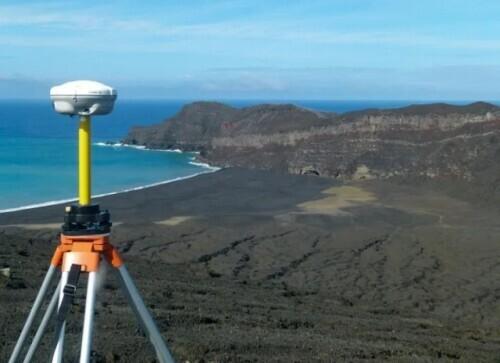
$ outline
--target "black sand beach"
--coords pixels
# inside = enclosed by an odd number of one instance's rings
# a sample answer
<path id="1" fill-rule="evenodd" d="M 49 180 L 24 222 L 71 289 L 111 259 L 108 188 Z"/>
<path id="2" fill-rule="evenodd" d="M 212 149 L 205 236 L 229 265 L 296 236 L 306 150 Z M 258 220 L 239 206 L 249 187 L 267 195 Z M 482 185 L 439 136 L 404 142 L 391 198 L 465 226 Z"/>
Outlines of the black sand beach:
<path id="1" fill-rule="evenodd" d="M 499 301 L 500 255 L 498 213 L 426 188 L 367 181 L 342 184 L 331 179 L 231 168 L 182 181 L 137 191 L 105 197 L 98 200 L 102 207 L 110 209 L 113 222 L 113 242 L 122 252 L 125 260 L 173 353 L 179 362 L 291 362 L 370 361 L 415 362 L 443 361 L 492 362 L 500 360 Z M 56 245 L 63 212 L 61 205 L 0 215 L 0 268 L 10 268 L 11 278 L 0 276 L 0 361 L 7 361 Z M 96 362 L 153 362 L 155 353 L 140 332 L 112 274 L 109 270 L 98 300 L 94 344 Z M 84 287 L 82 283 L 67 329 L 66 361 L 73 361 L 78 354 Z M 36 360 L 46 362 L 53 338 L 49 332 Z"/>

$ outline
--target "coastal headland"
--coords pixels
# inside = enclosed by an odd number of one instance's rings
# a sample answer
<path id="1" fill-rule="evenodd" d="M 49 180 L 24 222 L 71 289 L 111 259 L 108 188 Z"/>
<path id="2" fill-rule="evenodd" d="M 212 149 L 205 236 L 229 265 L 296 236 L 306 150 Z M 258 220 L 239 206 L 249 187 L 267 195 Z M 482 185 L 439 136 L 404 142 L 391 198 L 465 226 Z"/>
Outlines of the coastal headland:
<path id="1" fill-rule="evenodd" d="M 496 106 L 485 104 L 463 106 L 423 106 L 409 111 L 411 116 L 401 116 L 403 111 L 368 111 L 364 114 L 330 115 L 299 109 L 313 125 L 306 128 L 295 110 L 286 117 L 274 110 L 268 136 L 301 132 L 295 143 L 279 146 L 273 136 L 270 144 L 230 144 L 259 120 L 270 120 L 267 107 L 257 119 L 253 110 L 237 110 L 211 129 L 205 125 L 218 118 L 198 104 L 181 112 L 196 112 L 184 121 L 132 132 L 124 142 L 149 146 L 199 151 L 202 159 L 226 167 L 219 171 L 151 188 L 99 198 L 100 205 L 111 210 L 113 223 L 113 243 L 117 245 L 178 361 L 273 361 L 288 362 L 369 361 L 418 362 L 458 360 L 480 362 L 496 361 L 500 347 L 497 281 L 500 277 L 499 210 L 494 206 L 498 120 Z M 0 361 L 7 360 L 57 242 L 63 206 L 54 206 L 0 214 L 0 268 L 9 269 L 8 277 L 0 274 Z M 109 270 L 98 300 L 94 360 L 101 362 L 125 362 L 154 361 L 154 354 L 125 303 L 113 274 Z M 76 357 L 83 308 L 81 287 L 68 327 L 67 361 Z M 50 334 L 39 351 L 40 361 L 46 361 L 52 341 Z M 340 137 L 331 128 L 359 126 Z M 294 131 L 276 128 L 288 118 Z M 239 112 L 247 112 L 247 121 L 237 122 Z M 367 129 L 359 130 L 360 120 L 367 120 Z M 390 130 L 386 124 L 388 112 L 392 121 Z M 344 140 L 340 147 L 329 139 Z M 341 157 L 334 147 L 345 148 Z M 382 113 L 381 119 L 365 115 Z M 289 155 L 304 155 L 299 161 Z"/>

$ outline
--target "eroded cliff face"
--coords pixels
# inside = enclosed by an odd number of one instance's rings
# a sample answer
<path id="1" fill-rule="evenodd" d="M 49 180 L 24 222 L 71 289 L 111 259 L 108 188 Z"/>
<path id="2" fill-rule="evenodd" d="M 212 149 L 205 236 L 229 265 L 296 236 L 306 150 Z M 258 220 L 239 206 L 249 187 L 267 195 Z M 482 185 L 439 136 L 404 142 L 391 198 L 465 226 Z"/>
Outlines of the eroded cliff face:
<path id="1" fill-rule="evenodd" d="M 450 178 L 467 182 L 480 181 L 486 177 L 490 181 L 500 175 L 500 109 L 493 105 L 485 103 L 476 103 L 465 106 L 455 106 L 443 104 L 423 105 L 390 110 L 365 110 L 339 115 L 311 111 L 291 105 L 265 105 L 239 109 L 215 103 L 195 103 L 185 107 L 180 113 L 167 122 L 148 128 L 134 129 L 124 141 L 154 148 L 177 148 L 200 151 L 202 159 L 220 166 L 239 166 L 264 169 L 273 169 L 293 173 L 310 173 L 346 179 L 381 178 L 428 178 L 435 179 Z"/>

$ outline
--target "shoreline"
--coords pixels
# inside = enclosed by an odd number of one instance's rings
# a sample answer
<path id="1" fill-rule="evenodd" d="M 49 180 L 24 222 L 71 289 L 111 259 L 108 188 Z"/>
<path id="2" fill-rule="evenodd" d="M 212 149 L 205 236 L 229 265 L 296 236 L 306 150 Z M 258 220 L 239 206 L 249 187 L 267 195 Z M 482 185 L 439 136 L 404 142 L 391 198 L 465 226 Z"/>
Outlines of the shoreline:
<path id="1" fill-rule="evenodd" d="M 192 153 L 190 152 L 185 152 L 180 149 L 154 149 L 148 148 L 144 145 L 136 145 L 119 142 L 112 143 L 110 142 L 94 142 L 93 144 L 94 146 L 107 147 L 119 148 L 122 147 L 130 148 L 138 150 L 149 151 L 169 152 L 174 153 Z"/>
<path id="2" fill-rule="evenodd" d="M 191 178 L 204 174 L 216 172 L 222 169 L 221 167 L 213 166 L 207 163 L 199 162 L 197 161 L 196 157 L 191 157 L 189 164 L 207 169 L 207 170 L 185 176 L 160 181 L 126 189 L 103 193 L 92 196 L 92 198 L 97 198 L 136 191 Z M 186 152 L 179 149 L 166 150 L 162 149 L 151 149 L 141 145 L 132 145 L 119 142 L 115 143 L 101 142 L 93 142 L 93 146 L 118 148 L 122 147 L 145 151 L 153 151 L 174 153 L 183 154 L 191 154 L 195 155 L 200 154 L 197 152 Z M 77 201 L 77 197 L 30 204 L 11 208 L 0 209 L 0 214 L 29 210 L 57 205 L 65 203 Z"/>
<path id="3" fill-rule="evenodd" d="M 248 204 L 235 203 L 235 199 L 242 201 L 250 198 L 247 202 L 253 204 L 253 199 L 266 200 L 266 203 L 258 203 L 258 210 L 272 208 L 283 203 L 285 210 L 302 202 L 321 195 L 321 191 L 337 183 L 330 179 L 300 176 L 239 168 L 223 168 L 215 172 L 204 170 L 196 175 L 155 183 L 151 185 L 133 188 L 128 191 L 116 192 L 100 196 L 94 200 L 104 209 L 113 210 L 113 221 L 118 222 L 160 221 L 170 218 L 177 208 L 188 208 L 182 212 L 178 211 L 178 215 L 209 215 L 220 212 L 237 214 L 250 211 Z M 54 202 L 49 205 L 27 207 L 9 212 L 0 213 L 0 225 L 27 224 L 42 224 L 59 222 L 61 215 L 61 211 L 64 201 Z M 250 190 L 245 196 L 238 191 L 238 185 L 244 185 L 250 182 Z M 290 206 L 290 199 L 295 201 Z M 279 198 L 275 197 L 278 193 Z"/>
<path id="4" fill-rule="evenodd" d="M 196 177 L 205 174 L 213 173 L 223 169 L 222 168 L 209 166 L 209 170 L 203 171 L 185 176 L 161 181 L 144 185 L 117 191 L 93 195 L 92 199 L 127 193 L 146 189 L 151 188 L 162 185 L 184 180 Z M 77 201 L 79 198 L 67 198 L 69 199 L 64 199 L 44 202 L 17 207 L 12 208 L 0 209 L 0 214 L 3 214 L 15 212 L 30 210 L 58 205 L 65 203 Z M 206 167 L 200 163 L 197 166 Z"/>
<path id="5" fill-rule="evenodd" d="M 180 149 L 155 149 L 149 148 L 144 145 L 136 145 L 119 142 L 114 143 L 108 142 L 97 142 L 93 143 L 94 146 L 118 148 L 122 147 L 145 151 L 152 151 L 163 152 L 176 153 L 183 154 L 181 153 L 199 155 L 199 151 L 184 151 Z"/>

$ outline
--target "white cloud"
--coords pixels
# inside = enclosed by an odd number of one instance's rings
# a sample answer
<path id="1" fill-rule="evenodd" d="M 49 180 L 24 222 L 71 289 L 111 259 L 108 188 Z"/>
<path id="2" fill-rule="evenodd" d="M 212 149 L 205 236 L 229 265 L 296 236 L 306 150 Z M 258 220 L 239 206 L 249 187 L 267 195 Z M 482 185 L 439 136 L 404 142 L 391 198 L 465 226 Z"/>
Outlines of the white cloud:
<path id="1" fill-rule="evenodd" d="M 333 28 L 325 29 L 318 25 L 314 27 L 302 26 L 299 31 L 296 24 L 288 19 L 243 21 L 228 21 L 190 24 L 182 23 L 170 23 L 153 19 L 144 19 L 116 14 L 110 6 L 103 6 L 78 9 L 68 8 L 67 3 L 53 3 L 49 5 L 24 5 L 10 6 L 0 5 L 0 28 L 6 29 L 17 26 L 27 26 L 41 31 L 56 30 L 71 30 L 67 37 L 76 37 L 75 32 L 79 31 L 78 37 L 83 39 L 97 35 L 113 39 L 131 39 L 122 47 L 137 50 L 137 44 L 144 44 L 143 40 L 148 40 L 147 44 L 152 49 L 157 49 L 161 52 L 167 49 L 161 45 L 164 40 L 183 42 L 187 39 L 194 40 L 209 39 L 215 41 L 242 41 L 251 39 L 266 42 L 272 41 L 295 42 L 322 45 L 387 45 L 401 47 L 428 47 L 433 48 L 494 51 L 500 50 L 500 41 L 495 39 L 473 38 L 456 39 L 423 32 L 411 32 L 394 29 L 387 31 L 366 30 L 362 31 L 345 31 Z M 22 46 L 35 46 L 39 41 L 38 36 L 31 34 L 27 28 L 23 35 L 18 35 L 8 44 Z M 54 41 L 46 40 L 41 43 L 45 46 L 57 46 L 74 41 L 64 42 L 57 39 Z M 7 44 L 5 38 L 2 43 Z M 96 43 L 89 46 L 96 47 Z"/>

